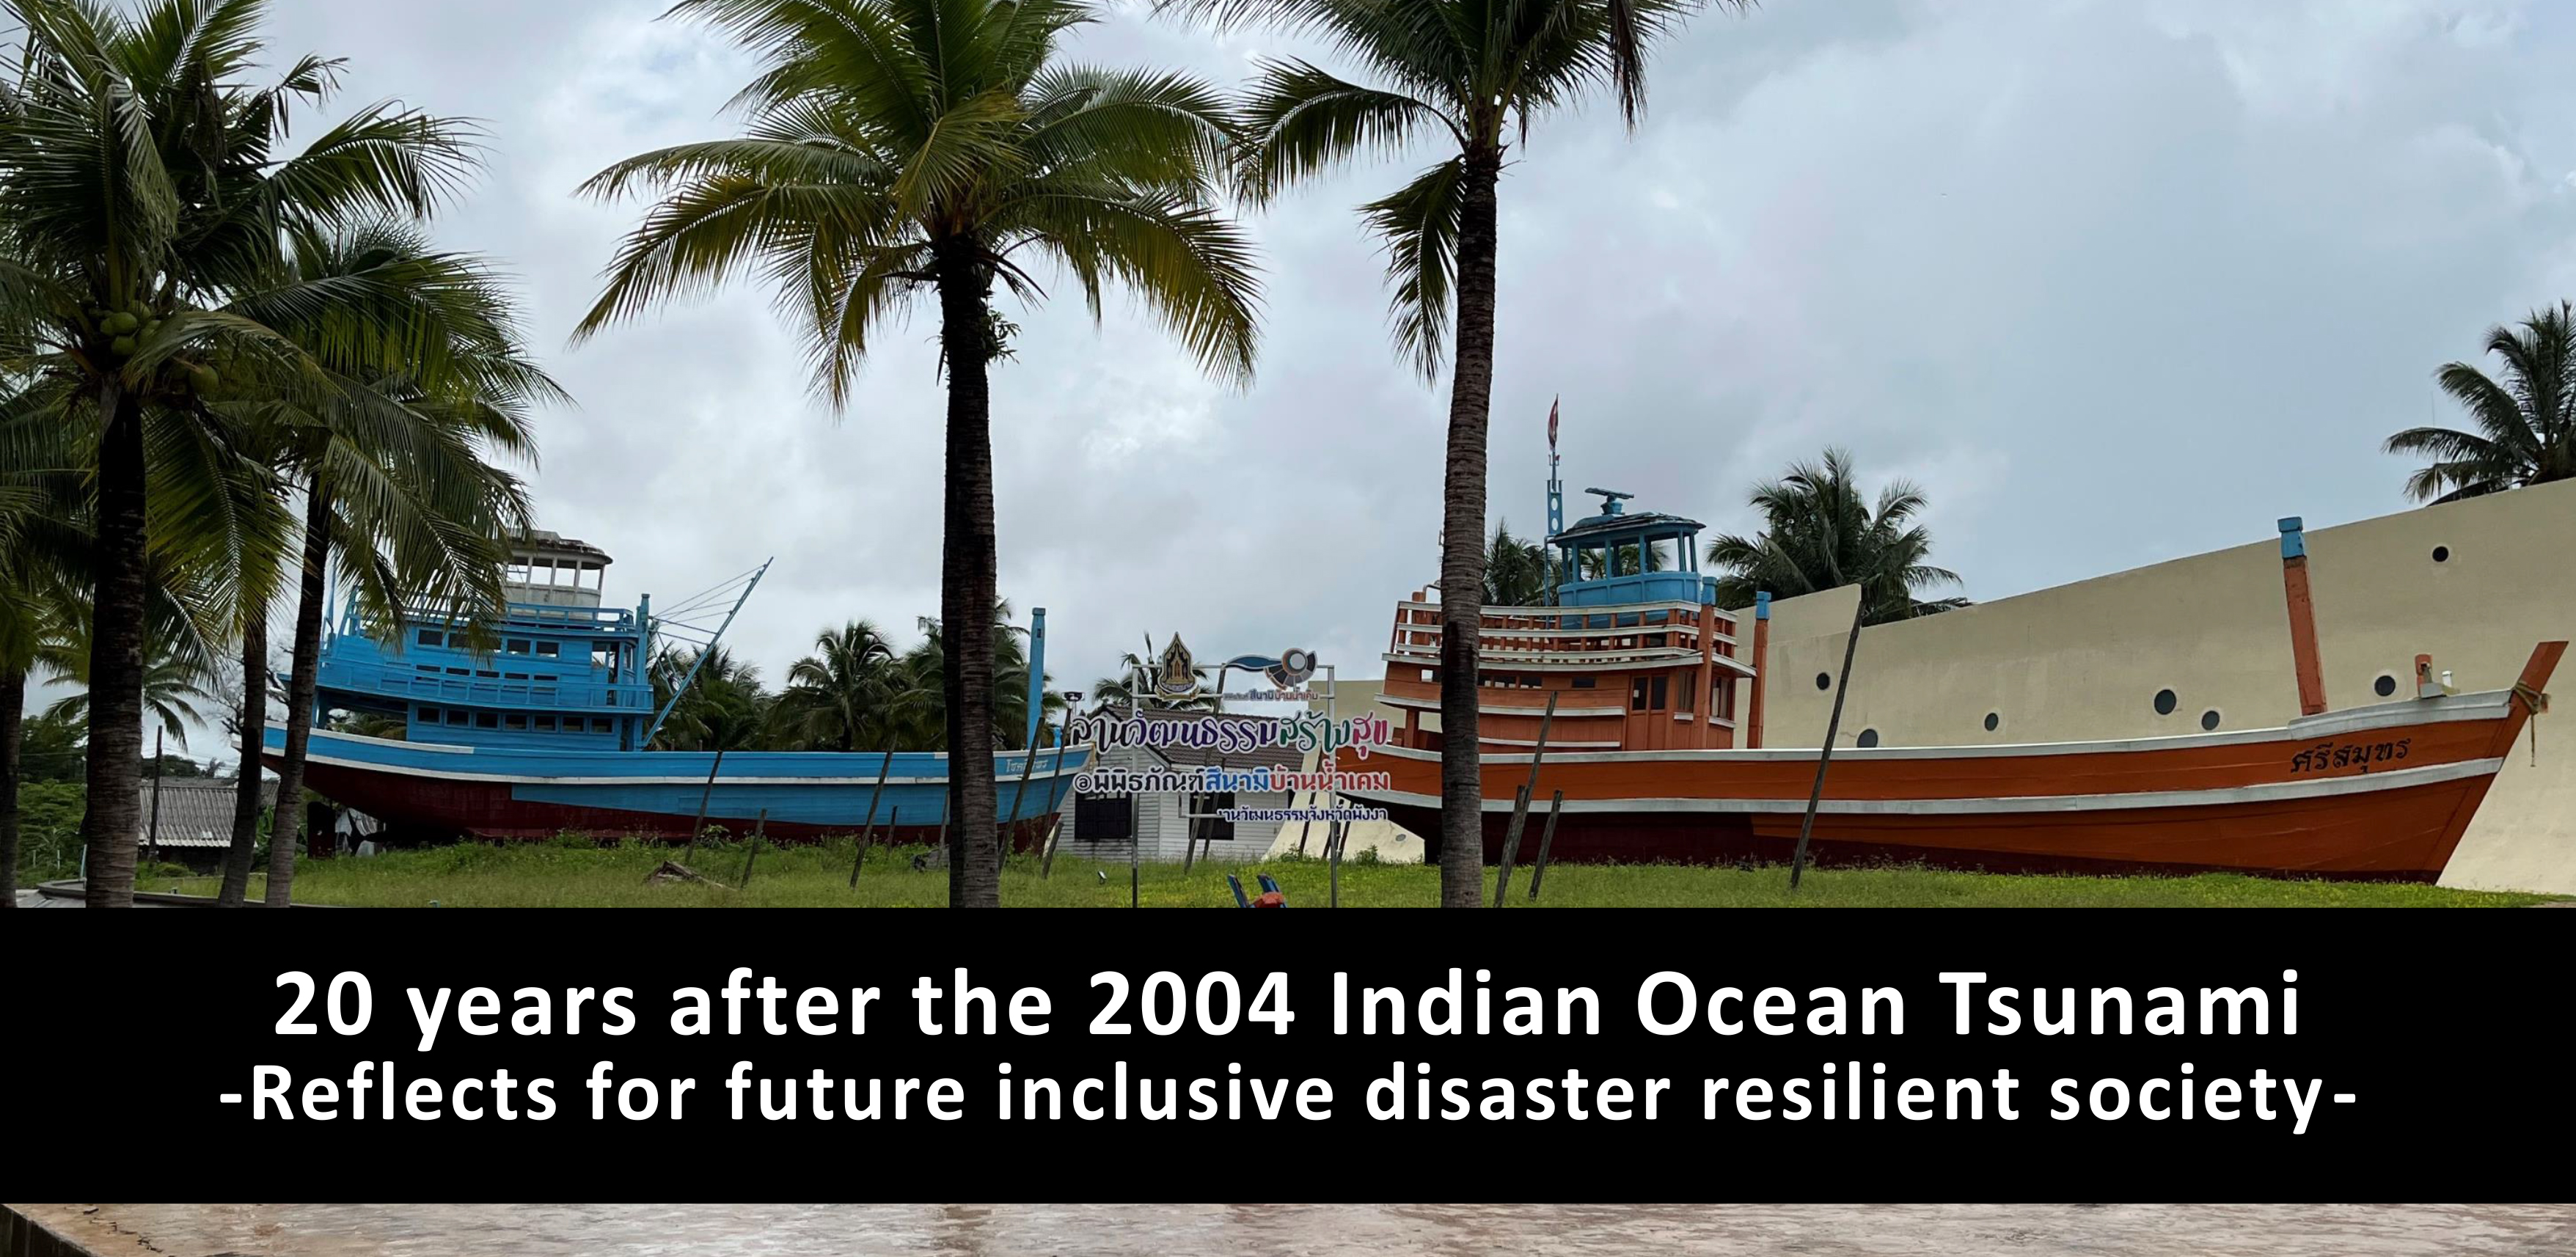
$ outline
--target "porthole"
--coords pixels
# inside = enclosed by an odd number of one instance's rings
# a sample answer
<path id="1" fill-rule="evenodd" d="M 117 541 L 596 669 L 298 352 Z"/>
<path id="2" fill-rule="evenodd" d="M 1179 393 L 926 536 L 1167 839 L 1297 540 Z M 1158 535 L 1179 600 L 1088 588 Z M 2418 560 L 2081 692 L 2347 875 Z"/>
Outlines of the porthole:
<path id="1" fill-rule="evenodd" d="M 2214 731 L 2219 728 L 2221 721 L 2221 713 L 2215 709 L 2210 709 L 2203 712 L 2200 718 L 2200 727 L 2205 731 Z"/>
<path id="2" fill-rule="evenodd" d="M 1880 736 L 1877 730 L 1873 728 L 1863 730 L 1858 736 L 1857 745 L 1862 748 L 1873 748 L 1879 745 Z"/>
<path id="3" fill-rule="evenodd" d="M 1982 727 L 1989 732 L 1993 732 L 1999 729 L 2000 722 L 1999 712 L 1988 712 L 1984 718 Z"/>
<path id="4" fill-rule="evenodd" d="M 2377 677 L 2373 683 L 2374 693 L 2383 698 L 2393 696 L 2397 688 L 2397 679 L 2393 674 L 2383 673 Z"/>
<path id="5" fill-rule="evenodd" d="M 2431 557 L 2434 563 L 2446 563 L 2450 555 L 2449 548 L 2445 545 L 2438 545 L 2431 551 Z"/>
<path id="6" fill-rule="evenodd" d="M 1832 680 L 1828 673 L 1820 672 L 1815 676 L 1815 687 L 1821 691 L 1830 689 Z"/>
<path id="7" fill-rule="evenodd" d="M 2153 708 L 2156 714 L 2161 716 L 2173 714 L 2178 704 L 2178 696 L 2171 688 L 2158 690 L 2153 699 Z"/>

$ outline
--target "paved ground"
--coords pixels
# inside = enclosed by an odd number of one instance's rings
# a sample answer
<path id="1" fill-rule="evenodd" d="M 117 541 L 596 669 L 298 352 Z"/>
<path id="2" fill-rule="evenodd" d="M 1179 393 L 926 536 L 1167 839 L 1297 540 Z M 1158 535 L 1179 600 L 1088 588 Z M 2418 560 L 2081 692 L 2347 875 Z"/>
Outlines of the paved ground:
<path id="1" fill-rule="evenodd" d="M 16 895 L 16 906 L 22 908 L 81 908 L 87 906 L 82 899 L 46 896 L 39 891 L 31 889 L 20 889 Z M 137 907 L 168 907 L 176 905 L 138 901 Z"/>
<path id="2" fill-rule="evenodd" d="M 715 1257 L 1117 1257 L 1217 1251 L 1236 1257 L 1616 1257 L 1649 1252 L 1725 1257 L 1794 1253 L 1810 1257 L 2029 1257 L 2035 1254 L 2116 1254 L 2120 1257 L 2538 1257 L 2576 1252 L 2576 1206 L 2018 1205 L 1780 1206 L 1136 1205 L 159 1205 L 13 1205 L 98 1257 L 654 1257 L 678 1252 Z"/>

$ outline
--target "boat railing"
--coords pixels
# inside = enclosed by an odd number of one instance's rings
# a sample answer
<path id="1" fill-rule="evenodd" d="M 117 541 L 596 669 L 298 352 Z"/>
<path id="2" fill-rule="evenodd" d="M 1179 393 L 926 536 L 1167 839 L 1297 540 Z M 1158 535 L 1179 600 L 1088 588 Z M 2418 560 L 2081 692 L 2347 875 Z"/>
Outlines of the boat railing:
<path id="1" fill-rule="evenodd" d="M 462 677 L 444 673 L 435 674 L 404 666 L 325 660 L 321 680 L 324 687 L 352 693 L 404 699 L 413 702 L 516 709 L 593 712 L 607 711 L 650 712 L 653 704 L 652 686 L 645 683 L 620 683 L 571 678 L 547 681 Z"/>
<path id="2" fill-rule="evenodd" d="M 1478 653 L 1488 662 L 1533 665 L 1562 664 L 1647 663 L 1698 657 L 1705 637 L 1709 654 L 1734 655 L 1733 619 L 1706 606 L 1683 601 L 1653 602 L 1577 607 L 1487 607 L 1481 610 Z M 1444 634 L 1438 602 L 1411 600 L 1400 602 L 1387 656 L 1390 661 L 1437 663 Z"/>
<path id="3" fill-rule="evenodd" d="M 591 606 L 576 606 L 514 601 L 507 604 L 510 621 L 588 628 L 619 629 L 632 627 L 636 621 L 632 609 Z"/>
<path id="4" fill-rule="evenodd" d="M 505 604 L 505 615 L 492 626 L 497 630 L 512 626 L 586 630 L 631 631 L 635 626 L 635 614 L 631 609 L 584 606 L 564 606 L 528 602 L 512 601 Z M 406 603 L 400 610 L 405 627 L 434 627 L 459 621 L 455 606 L 430 602 Z M 345 618 L 344 631 L 363 634 L 372 629 L 353 607 Z"/>

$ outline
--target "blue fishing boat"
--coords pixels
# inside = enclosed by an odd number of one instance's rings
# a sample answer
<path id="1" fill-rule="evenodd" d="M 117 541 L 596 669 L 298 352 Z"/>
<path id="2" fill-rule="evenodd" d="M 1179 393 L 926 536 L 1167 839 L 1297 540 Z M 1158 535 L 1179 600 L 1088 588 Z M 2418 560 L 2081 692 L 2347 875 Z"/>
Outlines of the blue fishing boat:
<path id="1" fill-rule="evenodd" d="M 372 623 L 355 610 L 328 623 L 319 663 L 318 710 L 390 716 L 406 724 L 401 740 L 319 728 L 310 731 L 306 783 L 325 798 L 380 819 L 397 838 L 543 838 L 565 832 L 688 837 L 703 810 L 706 824 L 745 834 L 765 811 L 767 834 L 783 840 L 871 832 L 879 842 L 931 842 L 946 830 L 948 756 L 941 752 L 698 752 L 645 750 L 695 676 L 695 668 L 658 707 L 647 670 L 659 642 L 686 641 L 702 663 L 755 587 L 766 565 L 657 617 L 647 596 L 633 610 L 601 605 L 608 554 L 584 542 L 539 530 L 521 540 L 506 576 L 507 614 L 479 627 L 418 610 L 394 624 Z M 1039 843 L 1085 764 L 1087 748 L 1041 747 L 995 755 L 997 810 L 1016 849 Z M 1044 611 L 1032 616 L 1030 712 L 1039 712 L 1044 664 Z M 273 722 L 265 729 L 265 761 L 281 763 L 287 729 Z M 710 631 L 693 619 L 721 607 L 724 618 Z M 1032 715 L 1029 745 L 1048 733 Z"/>

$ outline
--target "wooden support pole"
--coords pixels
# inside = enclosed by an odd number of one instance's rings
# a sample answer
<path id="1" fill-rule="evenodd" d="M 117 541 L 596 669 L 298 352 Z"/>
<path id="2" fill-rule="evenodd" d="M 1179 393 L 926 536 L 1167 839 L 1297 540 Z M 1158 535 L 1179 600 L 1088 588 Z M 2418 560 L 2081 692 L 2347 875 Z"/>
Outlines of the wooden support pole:
<path id="1" fill-rule="evenodd" d="M 890 741 L 881 768 L 880 775 L 872 791 L 865 825 L 859 840 L 849 883 L 850 888 L 854 889 L 864 863 L 865 855 L 874 831 L 877 811 L 885 784 L 889 776 L 894 748 Z M 888 829 L 891 835 L 892 829 L 891 822 Z"/>
<path id="2" fill-rule="evenodd" d="M 1533 903 L 1538 900 L 1544 873 L 1547 869 L 1552 847 L 1552 841 L 1563 800 L 1563 793 L 1560 789 L 1552 792 L 1551 805 L 1543 831 L 1536 862 L 1532 871 L 1529 890 L 1529 898 Z"/>
<path id="3" fill-rule="evenodd" d="M 155 729 L 151 808 L 146 847 L 146 864 L 157 862 L 157 836 L 161 797 L 161 784 L 163 773 L 163 730 Z"/>
<path id="4" fill-rule="evenodd" d="M 1531 798 L 1531 788 L 1527 785 L 1516 786 L 1513 814 L 1502 849 L 1492 903 L 1498 908 L 1504 905 L 1515 861 L 1516 851 Z"/>
<path id="5" fill-rule="evenodd" d="M 1063 762 L 1069 746 L 1071 722 L 1074 716 L 1074 703 L 1068 700 L 1065 707 L 1063 723 L 1056 744 L 1048 797 L 1054 802 L 1048 813 L 1048 824 L 1040 839 L 1042 881 L 1050 879 L 1052 864 L 1062 826 L 1062 809 L 1066 802 L 1069 789 L 1061 791 Z M 1068 699 L 1077 696 L 1069 692 Z"/>
<path id="6" fill-rule="evenodd" d="M 1296 848 L 1297 855 L 1301 857 L 1306 855 L 1309 835 L 1312 823 L 1311 816 L 1300 820 L 1299 835 Z M 1318 751 L 1316 765 L 1319 770 L 1326 769 L 1330 753 Z M 1310 810 L 1316 803 L 1316 792 L 1309 791 L 1308 796 L 1308 805 Z"/>
<path id="7" fill-rule="evenodd" d="M 1855 586 L 1856 606 L 1828 724 L 1820 751 L 1819 761 L 1794 852 L 1789 887 L 1794 892 L 1800 883 L 1827 768 L 1834 748 L 1845 700 L 1857 642 L 1866 608 L 1866 589 Z"/>
<path id="8" fill-rule="evenodd" d="M 692 835 L 685 851 L 682 863 L 684 868 L 694 856 L 694 850 L 702 833 L 712 792 L 724 755 L 724 749 L 720 747 L 715 753 L 702 795 L 701 801 L 693 827 Z"/>
<path id="9" fill-rule="evenodd" d="M 1533 748 L 1529 782 L 1516 790 L 1514 809 L 1505 836 L 1501 859 L 1501 874 L 1497 882 L 1495 905 L 1500 907 L 1524 829 L 1528 807 L 1534 795 L 1541 763 L 1552 728 L 1552 722 L 1561 692 L 1551 691 L 1548 698 L 1537 740 Z"/>
<path id="10" fill-rule="evenodd" d="M 889 807 L 887 825 L 890 851 L 896 845 L 900 822 L 900 806 Z M 862 841 L 854 865 L 850 886 L 854 890 L 859 872 L 863 864 L 869 843 Z"/>
<path id="11" fill-rule="evenodd" d="M 1046 828 L 1041 833 L 1038 845 L 1038 851 L 1041 862 L 1041 881 L 1051 878 L 1052 863 L 1059 841 L 1062 826 L 1060 815 L 1050 814 Z"/>
<path id="12" fill-rule="evenodd" d="M 2288 516 L 2278 521 L 2296 685 L 2302 716 L 2314 716 L 2327 711 L 2310 588 L 2302 519 Z"/>
<path id="13" fill-rule="evenodd" d="M 760 809 L 755 824 L 755 832 L 752 836 L 747 850 L 745 864 L 740 883 L 742 888 L 747 888 L 752 876 L 754 864 L 759 846 L 765 835 L 765 823 L 767 808 Z"/>
<path id="14" fill-rule="evenodd" d="M 1005 813 L 1000 829 L 1000 847 L 1005 858 L 1010 854 L 1013 846 L 1012 840 L 1019 818 L 1018 814 L 1024 802 L 1026 788 L 1032 774 L 1038 748 L 1033 744 L 1025 748 L 1023 768 L 1016 785 L 1010 809 Z"/>
<path id="15" fill-rule="evenodd" d="M 1215 792 L 1211 791 L 1195 797 L 1204 800 L 1211 810 L 1204 814 L 1190 819 L 1184 851 L 1184 874 L 1188 873 L 1193 866 L 1195 856 L 1204 841 L 1206 851 L 1212 855 L 1213 829 L 1216 819 L 1212 807 Z M 1227 772 L 1227 764 L 1220 758 L 1217 767 L 1220 773 Z"/>
<path id="16" fill-rule="evenodd" d="M 1195 794 L 1186 794 L 1181 797 L 1185 837 L 1183 871 L 1185 876 L 1192 871 L 1201 821 L 1193 812 L 1201 795 Z"/>

